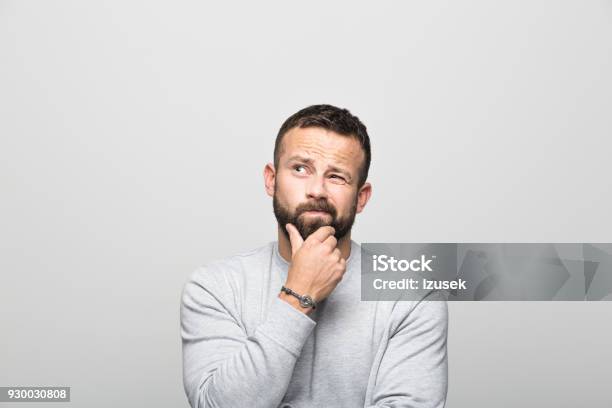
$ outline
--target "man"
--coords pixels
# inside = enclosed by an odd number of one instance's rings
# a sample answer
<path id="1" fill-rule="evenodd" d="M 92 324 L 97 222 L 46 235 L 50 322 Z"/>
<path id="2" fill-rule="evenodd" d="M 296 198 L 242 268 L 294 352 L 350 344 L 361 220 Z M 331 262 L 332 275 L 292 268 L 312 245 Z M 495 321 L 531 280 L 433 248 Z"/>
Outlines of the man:
<path id="1" fill-rule="evenodd" d="M 274 213 L 278 222 L 278 241 L 247 253 L 212 263 L 195 271 L 184 287 L 181 304 L 184 388 L 192 407 L 266 408 L 341 407 L 444 407 L 447 390 L 447 304 L 439 292 L 427 292 L 421 301 L 367 302 L 360 300 L 360 248 L 351 238 L 351 229 L 356 214 L 363 211 L 371 195 L 371 185 L 366 182 L 370 163 L 370 142 L 365 126 L 347 110 L 328 105 L 314 105 L 301 110 L 287 119 L 278 133 L 274 151 L 274 164 L 267 164 L 264 170 L 265 190 L 273 199 Z"/>

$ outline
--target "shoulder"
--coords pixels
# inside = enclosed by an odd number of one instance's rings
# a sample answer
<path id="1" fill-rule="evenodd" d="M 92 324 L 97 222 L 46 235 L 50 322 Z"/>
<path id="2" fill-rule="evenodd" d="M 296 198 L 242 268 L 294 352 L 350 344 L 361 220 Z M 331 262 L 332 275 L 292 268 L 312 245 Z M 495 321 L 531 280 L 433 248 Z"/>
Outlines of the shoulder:
<path id="1" fill-rule="evenodd" d="M 198 292 L 205 291 L 220 296 L 227 292 L 231 293 L 237 290 L 247 275 L 254 265 L 265 265 L 271 258 L 274 243 L 271 242 L 267 244 L 252 250 L 240 253 L 224 258 L 211 261 L 196 268 L 189 276 L 184 286 L 183 293 L 192 294 Z"/>

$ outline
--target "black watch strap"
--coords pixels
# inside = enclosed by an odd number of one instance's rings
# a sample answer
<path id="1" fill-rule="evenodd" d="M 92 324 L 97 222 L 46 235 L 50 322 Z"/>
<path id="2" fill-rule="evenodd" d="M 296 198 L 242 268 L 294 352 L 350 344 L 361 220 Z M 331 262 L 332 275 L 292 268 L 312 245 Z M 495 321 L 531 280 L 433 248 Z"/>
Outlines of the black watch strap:
<path id="1" fill-rule="evenodd" d="M 312 297 L 308 295 L 301 295 L 288 288 L 282 285 L 281 290 L 281 291 L 292 296 L 296 297 L 300 302 L 300 306 L 304 307 L 305 308 L 312 307 L 313 311 L 316 307 L 316 304 Z"/>

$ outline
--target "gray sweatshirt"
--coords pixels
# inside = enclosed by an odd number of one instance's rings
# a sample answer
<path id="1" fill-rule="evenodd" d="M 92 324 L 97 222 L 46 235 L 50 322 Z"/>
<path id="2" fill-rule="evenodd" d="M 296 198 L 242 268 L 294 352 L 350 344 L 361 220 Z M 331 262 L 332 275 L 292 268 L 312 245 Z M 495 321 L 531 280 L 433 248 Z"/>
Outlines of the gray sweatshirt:
<path id="1" fill-rule="evenodd" d="M 277 241 L 247 253 L 211 263 L 194 271 L 183 289 L 180 311 L 183 352 L 183 378 L 185 391 L 192 408 L 222 408 L 389 407 L 444 407 L 447 393 L 447 304 L 441 292 L 426 292 L 422 301 L 360 301 L 360 246 L 353 241 L 344 277 L 328 298 L 320 302 L 310 315 L 303 314 L 278 297 L 282 285 L 286 280 L 289 263 L 279 254 Z"/>

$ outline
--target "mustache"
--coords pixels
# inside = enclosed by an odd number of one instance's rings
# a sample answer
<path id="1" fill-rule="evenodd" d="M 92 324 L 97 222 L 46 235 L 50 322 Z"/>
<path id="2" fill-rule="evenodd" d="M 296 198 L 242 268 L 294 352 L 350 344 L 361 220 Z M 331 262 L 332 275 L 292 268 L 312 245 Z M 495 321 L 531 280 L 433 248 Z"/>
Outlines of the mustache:
<path id="1" fill-rule="evenodd" d="M 319 211 L 328 213 L 335 218 L 337 212 L 334 206 L 330 204 L 327 200 L 317 200 L 319 201 L 309 202 L 303 203 L 297 206 L 295 212 L 296 217 L 307 211 Z"/>

